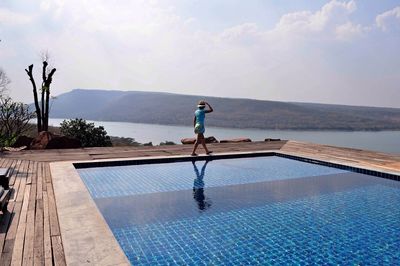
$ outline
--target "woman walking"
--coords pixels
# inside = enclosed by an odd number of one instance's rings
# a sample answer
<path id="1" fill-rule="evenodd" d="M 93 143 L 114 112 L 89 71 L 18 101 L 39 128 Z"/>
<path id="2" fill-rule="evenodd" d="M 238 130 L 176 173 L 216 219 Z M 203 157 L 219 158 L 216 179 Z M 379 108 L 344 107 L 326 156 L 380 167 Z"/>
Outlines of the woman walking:
<path id="1" fill-rule="evenodd" d="M 204 101 L 200 101 L 197 106 L 199 108 L 195 111 L 194 122 L 194 131 L 197 135 L 197 138 L 193 148 L 192 154 L 190 155 L 195 156 L 197 156 L 196 152 L 197 146 L 201 143 L 206 152 L 207 156 L 213 152 L 208 150 L 205 141 L 204 135 L 205 129 L 204 122 L 205 118 L 205 114 L 213 112 L 213 108 L 206 102 Z M 206 105 L 208 106 L 208 110 L 205 109 Z"/>

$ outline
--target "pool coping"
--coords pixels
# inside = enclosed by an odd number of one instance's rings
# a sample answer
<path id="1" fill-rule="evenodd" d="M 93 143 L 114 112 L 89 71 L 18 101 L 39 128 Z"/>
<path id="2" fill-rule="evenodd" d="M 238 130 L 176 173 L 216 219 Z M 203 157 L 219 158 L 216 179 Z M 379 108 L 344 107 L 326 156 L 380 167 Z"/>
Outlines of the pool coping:
<path id="1" fill-rule="evenodd" d="M 344 164 L 336 160 L 324 161 L 287 152 L 272 150 L 265 151 L 240 152 L 220 153 L 210 156 L 204 155 L 193 157 L 185 155 L 141 157 L 129 158 L 106 159 L 86 161 L 72 161 L 56 162 L 50 163 L 50 169 L 52 177 L 62 239 L 67 265 L 130 265 L 129 261 L 119 245 L 111 230 L 96 205 L 88 190 L 79 175 L 76 169 L 88 167 L 108 166 L 171 162 L 214 159 L 240 158 L 244 157 L 277 156 L 306 162 L 316 164 L 328 166 L 359 173 L 400 181 L 400 172 L 388 171 L 382 171 L 382 169 L 368 167 L 367 168 L 354 164 Z"/>

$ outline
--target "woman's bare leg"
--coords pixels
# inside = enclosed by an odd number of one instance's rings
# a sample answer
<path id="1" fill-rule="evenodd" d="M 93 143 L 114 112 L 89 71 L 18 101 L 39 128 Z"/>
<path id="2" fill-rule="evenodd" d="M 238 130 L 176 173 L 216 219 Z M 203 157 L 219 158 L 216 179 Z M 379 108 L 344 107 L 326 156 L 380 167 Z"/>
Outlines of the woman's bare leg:
<path id="1" fill-rule="evenodd" d="M 199 133 L 197 136 L 197 138 L 193 148 L 192 155 L 195 155 L 196 150 L 199 144 L 201 144 L 205 150 L 207 154 L 211 153 L 208 149 L 206 145 L 205 139 L 203 134 Z"/>
<path id="2" fill-rule="evenodd" d="M 210 153 L 206 145 L 206 144 L 205 140 L 204 135 L 201 140 L 201 143 L 207 154 Z"/>
<path id="3" fill-rule="evenodd" d="M 197 136 L 194 146 L 193 145 L 192 155 L 196 155 L 196 153 L 195 153 L 198 146 L 200 142 L 200 137 L 199 135 L 201 134 L 197 134 Z"/>

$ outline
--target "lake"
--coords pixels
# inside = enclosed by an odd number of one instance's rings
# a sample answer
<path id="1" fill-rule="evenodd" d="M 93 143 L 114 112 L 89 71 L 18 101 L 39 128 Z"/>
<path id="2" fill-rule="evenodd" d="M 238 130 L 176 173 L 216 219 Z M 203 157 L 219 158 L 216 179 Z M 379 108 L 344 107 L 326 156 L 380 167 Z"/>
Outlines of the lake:
<path id="1" fill-rule="evenodd" d="M 218 128 L 220 127 L 206 127 L 206 136 L 213 136 L 220 140 L 241 137 L 247 137 L 255 141 L 267 138 L 276 138 L 309 142 L 369 150 L 385 152 L 387 153 L 400 154 L 400 131 L 354 131 L 350 132 L 344 131 L 300 131 L 278 130 L 248 129 Z M 109 136 L 130 137 L 141 143 L 151 142 L 154 144 L 158 144 L 163 141 L 172 141 L 179 144 L 182 138 L 194 137 L 193 128 L 189 126 L 176 126 L 119 122 L 93 121 L 87 121 L 92 122 L 97 126 L 103 125 Z M 49 119 L 49 125 L 55 126 L 59 126 L 64 119 Z"/>

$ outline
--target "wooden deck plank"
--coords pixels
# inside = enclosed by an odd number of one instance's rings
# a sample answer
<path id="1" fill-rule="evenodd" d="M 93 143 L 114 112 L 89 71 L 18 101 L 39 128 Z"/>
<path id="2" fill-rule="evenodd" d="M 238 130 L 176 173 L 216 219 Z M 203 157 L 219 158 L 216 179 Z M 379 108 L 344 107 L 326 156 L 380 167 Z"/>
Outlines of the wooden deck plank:
<path id="1" fill-rule="evenodd" d="M 26 184 L 31 184 L 32 182 L 32 174 L 33 162 L 35 161 L 29 161 L 29 162 L 26 169 L 27 173 L 27 179 Z"/>
<path id="2" fill-rule="evenodd" d="M 41 199 L 37 199 L 36 210 L 34 237 L 34 251 L 33 249 L 34 257 L 34 265 L 44 265 L 44 227 L 43 220 L 43 200 Z"/>
<path id="3" fill-rule="evenodd" d="M 17 178 L 19 179 L 19 183 L 20 183 L 18 187 L 14 187 L 15 191 L 15 200 L 18 201 L 22 202 L 24 197 L 24 191 L 26 184 L 27 176 L 27 172 L 26 170 L 28 166 L 29 162 L 30 161 L 23 161 L 23 163 L 21 163 L 17 171 Z"/>
<path id="4" fill-rule="evenodd" d="M 24 197 L 24 192 L 26 188 L 26 180 L 27 179 L 24 178 L 20 179 L 20 184 L 18 190 L 18 194 L 17 192 L 15 201 L 19 202 L 23 202 L 25 195 Z"/>
<path id="5" fill-rule="evenodd" d="M 37 191 L 36 198 L 37 200 L 41 200 L 42 199 L 43 191 L 43 180 L 42 182 L 43 176 L 43 163 L 37 163 L 37 183 L 36 181 L 37 187 Z"/>
<path id="6" fill-rule="evenodd" d="M 37 184 L 31 184 L 30 187 L 30 194 L 28 206 L 28 210 L 32 210 L 35 211 L 36 198 L 37 188 Z"/>
<path id="7" fill-rule="evenodd" d="M 12 216 L 11 218 L 12 220 L 8 229 L 6 240 L 10 240 L 15 239 L 17 233 L 19 221 L 21 213 L 22 207 L 22 202 L 12 202 L 9 204 L 13 203 L 14 205 L 14 207 L 12 211 Z M 13 251 L 11 250 L 2 250 L 8 252 Z M 11 211 L 9 207 L 9 211 Z"/>
<path id="8" fill-rule="evenodd" d="M 13 160 L 5 160 L 3 165 L 2 168 L 9 168 L 13 162 Z"/>
<path id="9" fill-rule="evenodd" d="M 21 182 L 21 178 L 16 178 L 14 184 L 13 183 L 10 197 L 10 201 L 16 201 L 16 197 L 19 189 L 20 187 Z"/>
<path id="10" fill-rule="evenodd" d="M 8 229 L 10 222 L 12 218 L 14 206 L 14 202 L 11 202 L 7 207 L 7 211 L 4 213 L 2 213 L 0 223 L 0 261 L 2 261 L 2 254 L 4 253 L 4 249 L 6 237 L 7 232 L 8 234 Z"/>
<path id="11" fill-rule="evenodd" d="M 37 184 L 33 183 L 34 177 L 33 173 L 32 175 L 31 173 L 31 180 L 32 184 L 30 186 L 30 194 L 29 198 L 28 209 L 26 229 L 24 245 L 23 252 L 23 265 L 33 265 L 34 253 L 35 230 L 35 218 L 36 202 Z"/>
<path id="12" fill-rule="evenodd" d="M 25 232 L 27 220 L 28 206 L 30 194 L 30 186 L 27 186 L 24 192 L 24 199 L 22 207 L 21 212 L 20 218 L 18 224 L 18 228 L 13 249 L 13 253 L 11 263 L 11 265 L 21 265 L 23 260 L 23 250 L 24 246 Z"/>
<path id="13" fill-rule="evenodd" d="M 59 226 L 57 213 L 54 194 L 52 183 L 47 183 L 47 191 L 49 210 L 50 231 L 50 235 L 53 236 L 60 236 L 60 231 Z"/>
<path id="14" fill-rule="evenodd" d="M 53 249 L 54 259 L 54 264 L 57 266 L 65 266 L 66 264 L 64 252 L 62 244 L 61 236 L 52 236 L 51 239 Z"/>
<path id="15" fill-rule="evenodd" d="M 45 178 L 44 178 L 46 181 L 46 183 L 50 183 L 52 181 L 51 178 L 50 167 L 48 163 L 45 163 L 44 166 L 44 171 L 45 169 L 44 174 Z M 47 190 L 47 187 L 43 186 L 44 190 Z"/>
<path id="16" fill-rule="evenodd" d="M 16 169 L 17 169 L 20 162 L 20 160 L 13 160 L 13 162 L 10 166 L 10 170 L 11 172 L 9 181 L 9 185 L 12 186 L 14 185 L 16 178 L 16 173 L 17 173 Z"/>
<path id="17" fill-rule="evenodd" d="M 46 266 L 48 265 L 52 265 L 52 251 L 50 233 L 50 224 L 49 217 L 48 200 L 47 191 L 43 191 L 43 201 L 44 217 L 43 222 L 44 234 L 43 238 L 44 252 L 44 263 Z"/>
<path id="18" fill-rule="evenodd" d="M 38 168 L 38 163 L 39 162 L 36 161 L 32 162 L 32 169 L 31 167 L 32 174 L 31 172 L 32 182 L 33 184 L 37 184 Z"/>
<path id="19" fill-rule="evenodd" d="M 26 229 L 24 242 L 23 249 L 23 258 L 22 265 L 33 265 L 33 255 L 34 239 L 35 219 L 35 210 L 29 210 L 29 206 L 28 208 L 26 224 Z"/>

